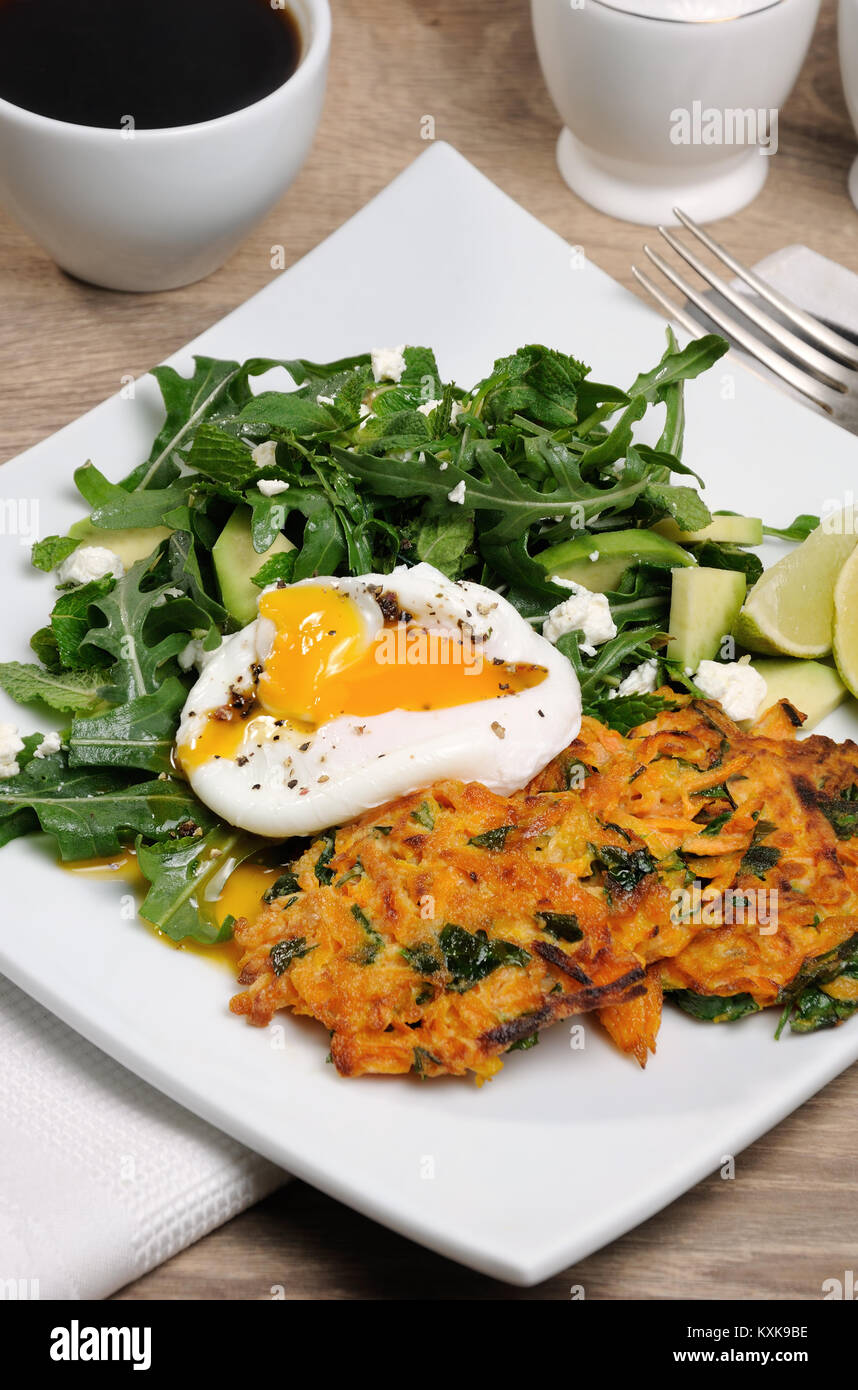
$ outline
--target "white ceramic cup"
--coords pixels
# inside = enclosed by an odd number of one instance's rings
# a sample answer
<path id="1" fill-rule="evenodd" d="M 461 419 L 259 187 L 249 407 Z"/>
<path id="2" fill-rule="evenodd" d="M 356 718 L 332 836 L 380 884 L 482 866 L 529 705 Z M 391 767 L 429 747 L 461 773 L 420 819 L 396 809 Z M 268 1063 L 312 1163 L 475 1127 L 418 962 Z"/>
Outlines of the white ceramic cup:
<path id="1" fill-rule="evenodd" d="M 301 59 L 292 77 L 268 96 L 238 111 L 196 125 L 132 131 L 91 127 L 41 116 L 0 99 L 0 202 L 66 271 L 83 280 L 112 289 L 138 291 L 172 289 L 198 280 L 218 269 L 294 180 L 308 153 L 322 110 L 330 45 L 331 21 L 328 0 L 287 0 L 301 35 Z"/>
<path id="2" fill-rule="evenodd" d="M 847 106 L 857 135 L 858 135 L 858 0 L 840 0 L 838 16 L 838 38 L 841 74 Z M 858 156 L 851 166 L 848 184 L 850 195 L 854 204 L 858 209 Z"/>
<path id="3" fill-rule="evenodd" d="M 564 123 L 556 151 L 560 170 L 570 187 L 588 203 L 615 217 L 649 225 L 674 222 L 674 205 L 702 221 L 729 215 L 751 201 L 763 186 L 777 141 L 777 115 L 796 79 L 809 46 L 820 0 L 532 0 L 532 14 L 538 54 L 549 92 Z"/>

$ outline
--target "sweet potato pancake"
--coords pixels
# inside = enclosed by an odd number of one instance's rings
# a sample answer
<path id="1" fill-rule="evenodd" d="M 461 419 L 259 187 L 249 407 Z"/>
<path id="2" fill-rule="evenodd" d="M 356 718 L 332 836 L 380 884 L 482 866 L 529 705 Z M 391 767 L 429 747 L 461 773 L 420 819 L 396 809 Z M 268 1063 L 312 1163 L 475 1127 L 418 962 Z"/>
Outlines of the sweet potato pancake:
<path id="1" fill-rule="evenodd" d="M 400 799 L 313 844 L 254 923 L 239 922 L 235 935 L 244 950 L 239 981 L 250 987 L 233 1001 L 232 1009 L 263 1025 L 282 1007 L 317 1017 L 331 1030 L 331 1056 L 341 1074 L 421 1072 L 490 1075 L 500 1068 L 499 1053 L 528 1043 L 545 1024 L 644 992 L 644 970 L 631 954 L 612 947 L 607 905 L 580 885 L 576 871 L 586 866 L 590 821 L 579 798 L 549 798 L 506 800 L 477 785 L 444 781 L 429 791 Z M 573 862 L 545 852 L 559 827 Z M 620 849 L 622 837 L 606 837 Z"/>
<path id="2" fill-rule="evenodd" d="M 745 734 L 713 703 L 664 691 L 668 706 L 657 718 L 624 736 L 586 717 L 578 739 L 522 792 L 504 799 L 475 784 L 447 782 L 398 800 L 316 841 L 276 886 L 258 917 L 236 926 L 244 991 L 232 1001 L 233 1010 L 265 1025 L 280 1007 L 316 1017 L 331 1031 L 331 1057 L 342 1075 L 408 1072 L 493 1075 L 509 1048 L 531 1045 L 542 1026 L 593 1009 L 619 1046 L 643 1063 L 655 1044 L 665 990 L 700 1018 L 732 1017 L 791 999 L 790 990 L 822 988 L 832 1023 L 852 1011 L 855 981 L 849 976 L 849 952 L 858 938 L 858 761 L 858 747 L 818 737 L 793 740 L 802 718 L 784 702 Z"/>

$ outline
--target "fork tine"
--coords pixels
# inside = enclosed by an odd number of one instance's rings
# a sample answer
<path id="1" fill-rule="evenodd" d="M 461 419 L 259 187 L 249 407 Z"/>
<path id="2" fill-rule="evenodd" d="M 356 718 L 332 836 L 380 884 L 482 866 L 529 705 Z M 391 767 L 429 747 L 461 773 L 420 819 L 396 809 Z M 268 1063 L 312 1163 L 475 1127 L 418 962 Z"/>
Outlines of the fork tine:
<path id="1" fill-rule="evenodd" d="M 668 245 L 690 265 L 693 270 L 736 309 L 776 342 L 779 347 L 792 355 L 806 368 L 835 390 L 846 390 L 854 376 L 850 370 L 834 362 L 774 319 L 749 296 L 736 291 L 665 227 L 659 226 L 658 230 Z"/>
<path id="2" fill-rule="evenodd" d="M 648 257 L 677 289 L 741 347 L 793 387 L 829 413 L 833 413 L 833 402 L 843 398 L 790 362 L 781 357 L 752 334 L 742 325 L 690 287 L 659 254 L 645 244 L 644 250 Z M 676 318 L 676 310 L 639 271 L 636 276 L 663 306 L 667 304 L 672 315 Z M 695 323 L 692 330 L 697 336 L 700 325 Z M 683 327 L 689 321 L 686 315 Z"/>
<path id="3" fill-rule="evenodd" d="M 775 308 L 819 346 L 834 355 L 848 366 L 858 369 L 858 348 L 850 341 L 802 309 L 791 300 L 769 285 L 754 272 L 746 267 L 679 208 L 674 208 L 673 212 L 683 226 L 735 275 L 741 279 L 763 299 Z"/>

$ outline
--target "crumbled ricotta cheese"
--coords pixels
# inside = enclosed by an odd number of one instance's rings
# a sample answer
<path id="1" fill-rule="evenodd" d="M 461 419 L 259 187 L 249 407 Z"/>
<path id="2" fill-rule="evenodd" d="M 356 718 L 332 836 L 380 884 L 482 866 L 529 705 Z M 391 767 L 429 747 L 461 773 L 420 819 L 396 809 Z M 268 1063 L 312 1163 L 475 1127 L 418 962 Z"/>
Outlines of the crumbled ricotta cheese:
<path id="1" fill-rule="evenodd" d="M 326 406 L 333 406 L 335 403 L 335 398 L 320 394 L 315 398 L 318 404 Z"/>
<path id="2" fill-rule="evenodd" d="M 255 466 L 259 469 L 276 467 L 276 443 L 273 441 L 266 441 L 259 444 L 252 450 L 251 457 Z"/>
<path id="3" fill-rule="evenodd" d="M 595 648 L 614 637 L 618 633 L 605 595 L 591 592 L 582 585 L 552 577 L 552 581 L 572 590 L 571 597 L 551 609 L 543 626 L 543 637 L 555 644 L 561 636 L 579 629 L 583 635 L 580 650 L 589 655 L 595 655 Z"/>
<path id="4" fill-rule="evenodd" d="M 599 550 L 595 550 L 590 552 L 588 557 L 591 562 L 596 562 L 599 558 Z"/>
<path id="5" fill-rule="evenodd" d="M 255 484 L 262 495 L 269 498 L 280 494 L 288 490 L 290 486 L 289 482 L 280 480 L 262 478 Z"/>
<path id="6" fill-rule="evenodd" d="M 120 579 L 126 571 L 118 555 L 106 547 L 94 546 L 80 546 L 61 562 L 56 571 L 59 584 L 83 584 L 111 575 Z"/>
<path id="7" fill-rule="evenodd" d="M 466 492 L 466 485 L 464 480 L 461 480 L 447 495 L 450 502 L 464 505 Z"/>
<path id="8" fill-rule="evenodd" d="M 619 697 L 651 693 L 656 689 L 658 670 L 658 663 L 656 657 L 645 661 L 631 671 L 619 684 L 616 693 Z"/>
<path id="9" fill-rule="evenodd" d="M 180 668 L 186 671 L 194 667 L 201 671 L 216 653 L 218 649 L 217 647 L 210 651 L 205 651 L 202 639 L 192 639 L 179 653 L 177 658 Z"/>
<path id="10" fill-rule="evenodd" d="M 382 348 L 372 350 L 371 354 L 372 370 L 375 381 L 390 380 L 398 384 L 407 366 L 404 357 L 404 344 L 393 348 Z"/>
<path id="11" fill-rule="evenodd" d="M 16 755 L 23 750 L 24 745 L 16 726 L 10 723 L 0 723 L 0 779 L 5 779 L 17 775 L 20 770 Z"/>
<path id="12" fill-rule="evenodd" d="M 362 422 L 372 417 L 372 412 L 370 407 L 366 402 L 361 402 L 359 410 L 359 417 Z"/>
<path id="13" fill-rule="evenodd" d="M 34 751 L 33 757 L 43 759 L 55 753 L 59 752 L 62 746 L 62 742 L 60 734 L 56 730 L 48 733 Z"/>
<path id="14" fill-rule="evenodd" d="M 418 412 L 426 416 L 430 415 L 435 409 L 441 405 L 441 401 L 439 400 L 432 399 L 423 403 L 417 407 Z"/>
<path id="15" fill-rule="evenodd" d="M 708 697 L 718 701 L 728 717 L 736 721 L 755 718 L 767 693 L 766 680 L 749 663 L 750 658 L 742 658 L 739 662 L 722 663 L 710 660 L 701 660 L 694 678 L 697 687 Z"/>
<path id="16" fill-rule="evenodd" d="M 451 406 L 451 423 L 454 423 L 460 415 L 464 413 L 466 407 L 461 402 L 454 400 Z"/>

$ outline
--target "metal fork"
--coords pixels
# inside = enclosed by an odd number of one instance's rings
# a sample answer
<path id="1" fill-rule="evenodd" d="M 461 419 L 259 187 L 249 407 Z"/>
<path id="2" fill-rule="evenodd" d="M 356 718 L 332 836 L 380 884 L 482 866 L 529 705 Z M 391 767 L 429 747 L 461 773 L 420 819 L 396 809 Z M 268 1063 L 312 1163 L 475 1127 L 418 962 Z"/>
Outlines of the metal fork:
<path id="1" fill-rule="evenodd" d="M 656 251 L 646 244 L 643 249 L 650 262 L 694 305 L 723 332 L 726 337 L 808 399 L 844 428 L 858 435 L 858 346 L 802 309 L 738 261 L 679 208 L 673 208 L 676 218 L 698 242 L 754 292 L 758 299 L 737 291 L 670 230 L 660 225 L 657 230 L 667 243 L 740 317 L 735 316 L 690 283 Z M 674 303 L 648 275 L 633 265 L 632 274 L 678 325 L 697 337 L 701 327 L 683 307 Z M 775 318 L 757 301 L 761 300 L 776 310 L 782 319 Z"/>

